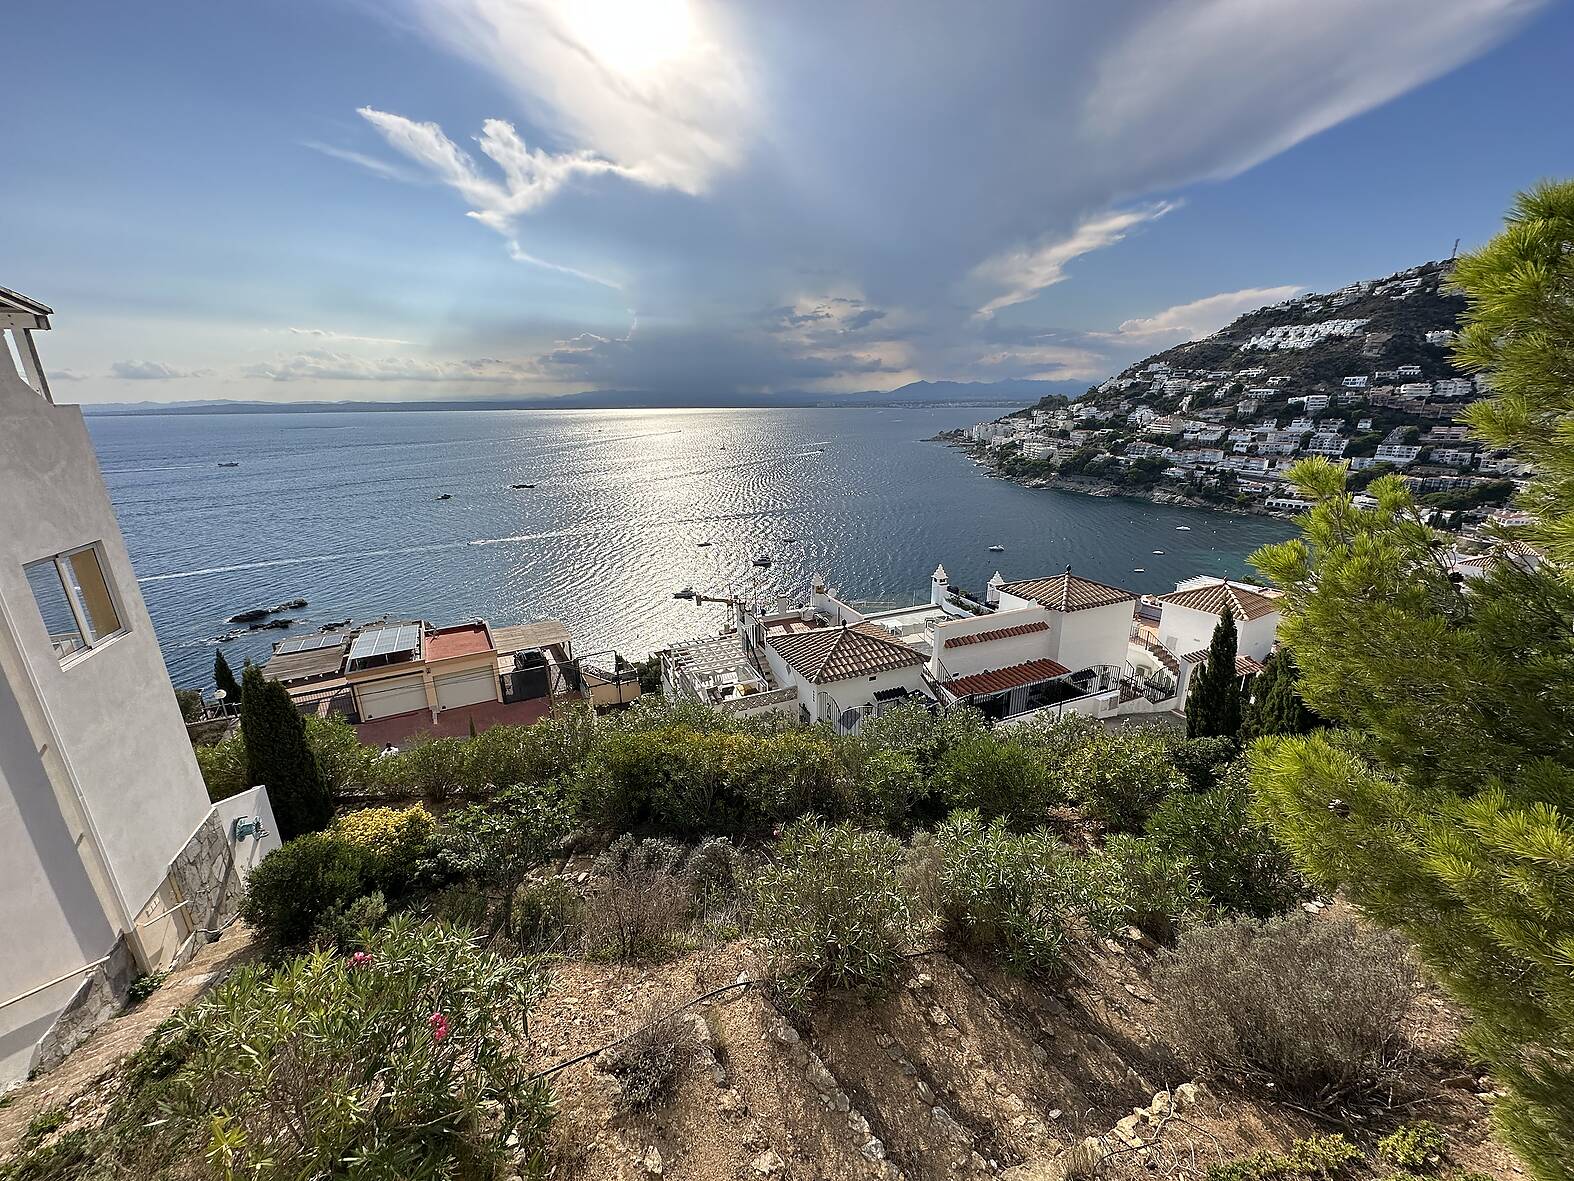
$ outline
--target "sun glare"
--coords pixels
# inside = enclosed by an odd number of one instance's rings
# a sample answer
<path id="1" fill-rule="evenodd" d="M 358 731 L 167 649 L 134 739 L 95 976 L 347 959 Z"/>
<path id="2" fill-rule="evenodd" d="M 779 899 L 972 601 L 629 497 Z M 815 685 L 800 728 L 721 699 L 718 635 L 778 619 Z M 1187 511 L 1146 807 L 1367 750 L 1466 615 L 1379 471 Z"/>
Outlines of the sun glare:
<path id="1" fill-rule="evenodd" d="M 695 23 L 688 0 L 573 0 L 564 7 L 564 18 L 569 32 L 600 64 L 617 73 L 633 76 L 648 73 L 682 57 L 694 38 Z"/>

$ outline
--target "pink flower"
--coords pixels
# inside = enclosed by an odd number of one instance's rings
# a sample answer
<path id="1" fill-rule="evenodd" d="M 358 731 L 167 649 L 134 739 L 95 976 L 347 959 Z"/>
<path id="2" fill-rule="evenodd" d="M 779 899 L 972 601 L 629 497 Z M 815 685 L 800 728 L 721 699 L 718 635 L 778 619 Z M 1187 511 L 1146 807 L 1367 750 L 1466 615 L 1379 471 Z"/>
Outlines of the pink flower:
<path id="1" fill-rule="evenodd" d="M 440 1012 L 434 1012 L 428 1020 L 432 1038 L 434 1042 L 442 1042 L 449 1034 L 449 1024 L 445 1015 Z"/>
<path id="2" fill-rule="evenodd" d="M 369 966 L 373 962 L 373 958 L 371 954 L 365 951 L 357 951 L 350 958 L 350 965 L 354 968 L 361 968 Z"/>

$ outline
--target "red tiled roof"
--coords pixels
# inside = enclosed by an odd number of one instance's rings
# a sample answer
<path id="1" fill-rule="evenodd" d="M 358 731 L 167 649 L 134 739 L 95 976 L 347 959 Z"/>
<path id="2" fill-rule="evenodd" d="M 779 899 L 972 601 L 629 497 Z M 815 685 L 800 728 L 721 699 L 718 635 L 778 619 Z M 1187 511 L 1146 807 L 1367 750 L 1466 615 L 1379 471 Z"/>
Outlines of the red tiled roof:
<path id="1" fill-rule="evenodd" d="M 1030 600 L 1050 609 L 1065 612 L 1102 607 L 1126 601 L 1135 602 L 1140 597 L 1135 593 L 1080 577 L 1068 571 L 1052 578 L 1021 581 L 1003 584 L 999 590 L 1017 597 Z"/>
<path id="2" fill-rule="evenodd" d="M 1232 584 L 1226 579 L 1203 586 L 1159 596 L 1159 601 L 1215 615 L 1221 615 L 1227 602 L 1235 618 L 1249 620 L 1283 610 L 1277 599 Z"/>
<path id="3" fill-rule="evenodd" d="M 1255 675 L 1263 671 L 1264 665 L 1249 656 L 1237 655 L 1236 662 L 1236 672 L 1237 676 Z M 1204 664 L 1208 657 L 1208 649 L 1203 649 L 1185 655 L 1181 658 L 1190 664 L 1197 665 Z"/>
<path id="4" fill-rule="evenodd" d="M 944 647 L 950 648 L 1005 639 L 1049 630 L 1049 625 L 1046 621 L 1040 620 L 1034 622 L 948 638 L 944 642 Z"/>
<path id="5" fill-rule="evenodd" d="M 439 629 L 427 636 L 425 656 L 428 663 L 455 657 L 493 651 L 493 644 L 484 624 L 474 623 Z"/>
<path id="6" fill-rule="evenodd" d="M 1008 667 L 959 677 L 942 683 L 946 691 L 956 697 L 963 697 L 1004 692 L 1019 687 L 1052 680 L 1068 674 L 1071 670 L 1051 659 L 1040 659 Z"/>
<path id="7" fill-rule="evenodd" d="M 767 636 L 766 643 L 774 648 L 791 669 L 813 684 L 822 684 L 925 664 L 925 658 L 920 652 L 896 639 L 879 626 L 857 623 L 848 627 L 823 628 L 796 634 Z"/>

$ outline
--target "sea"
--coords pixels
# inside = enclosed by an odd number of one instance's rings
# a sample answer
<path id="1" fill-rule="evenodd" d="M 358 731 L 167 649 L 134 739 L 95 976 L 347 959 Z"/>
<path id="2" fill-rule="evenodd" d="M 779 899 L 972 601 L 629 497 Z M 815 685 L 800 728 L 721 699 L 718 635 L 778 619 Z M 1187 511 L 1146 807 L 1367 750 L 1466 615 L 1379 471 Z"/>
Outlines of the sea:
<path id="1" fill-rule="evenodd" d="M 674 591 L 802 596 L 817 572 L 846 600 L 894 605 L 926 600 L 936 564 L 944 564 L 952 584 L 980 594 L 997 568 L 1008 580 L 1054 575 L 1065 569 L 1139 592 L 1164 592 L 1192 574 L 1250 576 L 1249 553 L 1292 532 L 1285 522 L 1024 487 L 994 477 L 961 451 L 927 439 L 1001 411 L 972 408 L 838 408 L 299 412 L 88 416 L 88 426 L 172 679 L 180 687 L 207 687 L 218 649 L 233 666 L 266 659 L 277 641 L 349 619 L 420 618 L 439 625 L 485 617 L 496 626 L 554 617 L 568 626 L 580 655 L 614 650 L 629 658 L 719 629 L 725 608 L 674 599 Z M 308 605 L 282 614 L 292 625 L 220 641 L 233 614 L 296 599 Z"/>

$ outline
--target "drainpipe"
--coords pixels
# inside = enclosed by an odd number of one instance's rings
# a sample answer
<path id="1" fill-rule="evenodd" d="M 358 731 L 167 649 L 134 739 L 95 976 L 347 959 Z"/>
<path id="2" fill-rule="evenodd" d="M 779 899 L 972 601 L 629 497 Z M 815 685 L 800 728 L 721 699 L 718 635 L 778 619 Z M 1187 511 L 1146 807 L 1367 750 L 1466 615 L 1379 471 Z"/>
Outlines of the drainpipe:
<path id="1" fill-rule="evenodd" d="M 151 966 L 135 922 L 135 916 L 130 910 L 68 754 L 59 737 L 59 730 L 37 677 L 15 638 L 17 634 L 15 619 L 4 598 L 0 596 L 0 617 L 8 643 L 0 651 L 0 667 L 11 662 L 20 670 L 43 721 L 46 738 L 38 753 L 57 764 L 60 774 L 49 774 L 51 787 L 67 823 L 83 834 L 89 878 L 108 917 L 120 926 L 140 970 L 147 971 Z M 69 795 L 59 787 L 62 776 L 69 789 Z M 13 662 L 4 659 L 10 652 L 15 654 Z"/>

